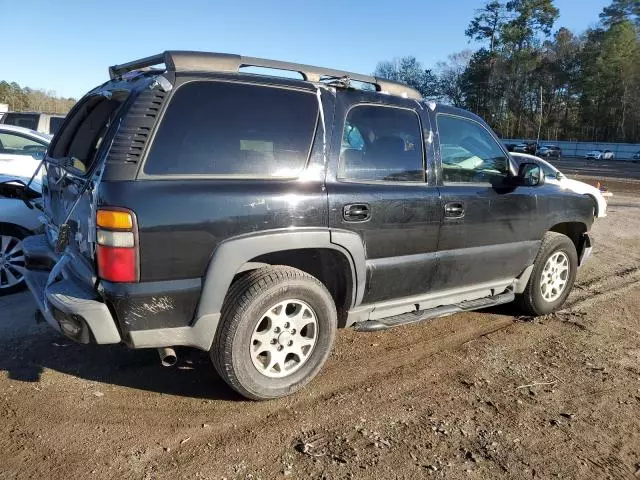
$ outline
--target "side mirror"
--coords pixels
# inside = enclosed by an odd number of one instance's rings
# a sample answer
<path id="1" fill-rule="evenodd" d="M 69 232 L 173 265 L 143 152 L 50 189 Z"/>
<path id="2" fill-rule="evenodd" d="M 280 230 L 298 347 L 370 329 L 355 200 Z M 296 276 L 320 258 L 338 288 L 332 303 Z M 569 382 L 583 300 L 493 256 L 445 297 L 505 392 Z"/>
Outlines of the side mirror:
<path id="1" fill-rule="evenodd" d="M 539 165 L 532 163 L 524 163 L 519 166 L 518 176 L 519 184 L 523 186 L 536 186 L 543 185 L 545 180 L 544 173 Z"/>
<path id="2" fill-rule="evenodd" d="M 562 172 L 557 172 L 556 177 L 557 180 L 562 180 L 564 178 L 564 174 L 560 173 Z"/>

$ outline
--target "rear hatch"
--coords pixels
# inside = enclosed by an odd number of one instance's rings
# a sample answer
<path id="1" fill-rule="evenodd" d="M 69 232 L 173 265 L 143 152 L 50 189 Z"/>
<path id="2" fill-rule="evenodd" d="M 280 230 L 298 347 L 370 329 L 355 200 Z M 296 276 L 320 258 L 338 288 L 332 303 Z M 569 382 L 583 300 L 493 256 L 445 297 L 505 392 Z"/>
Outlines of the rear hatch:
<path id="1" fill-rule="evenodd" d="M 95 250 L 96 232 L 95 221 L 98 202 L 98 188 L 103 176 L 108 157 L 115 156 L 125 162 L 132 156 L 140 155 L 144 143 L 136 133 L 123 128 L 124 119 L 144 89 L 149 93 L 153 79 L 148 72 L 123 80 L 111 81 L 89 93 L 75 105 L 52 141 L 45 158 L 46 173 L 43 177 L 43 192 L 45 228 L 48 243 L 59 253 L 63 251 L 72 257 L 75 271 L 83 278 L 95 280 Z"/>

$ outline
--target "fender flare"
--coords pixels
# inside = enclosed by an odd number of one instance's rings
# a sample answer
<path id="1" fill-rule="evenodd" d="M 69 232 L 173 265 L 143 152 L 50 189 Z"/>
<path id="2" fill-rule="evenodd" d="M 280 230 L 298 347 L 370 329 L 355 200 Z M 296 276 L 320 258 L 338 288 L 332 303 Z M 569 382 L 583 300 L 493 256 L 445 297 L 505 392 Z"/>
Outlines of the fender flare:
<path id="1" fill-rule="evenodd" d="M 194 323 L 190 328 L 202 338 L 197 338 L 198 347 L 209 350 L 218 328 L 222 307 L 228 290 L 236 274 L 244 270 L 244 266 L 253 258 L 265 254 L 295 249 L 304 249 L 323 248 L 335 250 L 343 254 L 348 260 L 351 269 L 352 283 L 352 306 L 358 305 L 362 301 L 366 277 L 365 249 L 360 236 L 353 232 L 343 231 L 332 231 L 328 229 L 298 229 L 272 231 L 232 238 L 220 244 L 214 252 L 205 273 L 201 295 Z"/>

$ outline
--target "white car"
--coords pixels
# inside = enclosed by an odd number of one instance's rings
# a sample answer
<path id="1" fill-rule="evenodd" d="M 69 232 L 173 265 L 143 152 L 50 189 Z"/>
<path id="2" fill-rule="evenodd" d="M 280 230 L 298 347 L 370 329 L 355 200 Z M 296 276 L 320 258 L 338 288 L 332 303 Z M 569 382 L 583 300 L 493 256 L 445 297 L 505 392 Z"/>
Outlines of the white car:
<path id="1" fill-rule="evenodd" d="M 11 175 L 30 178 L 36 170 L 46 151 L 50 142 L 50 136 L 26 128 L 9 125 L 0 124 L 0 174 Z"/>
<path id="2" fill-rule="evenodd" d="M 599 189 L 589 184 L 568 178 L 561 172 L 546 161 L 536 156 L 518 153 L 510 153 L 518 167 L 522 163 L 537 163 L 541 168 L 545 175 L 545 182 L 551 184 L 558 185 L 565 189 L 590 197 L 594 203 L 594 216 L 598 218 L 606 217 L 607 202 Z"/>
<path id="3" fill-rule="evenodd" d="M 37 233 L 43 228 L 39 218 L 42 212 L 35 206 L 41 203 L 41 183 L 33 181 L 26 195 L 34 208 L 30 209 L 20 197 L 29 179 L 27 178 L 0 174 L 0 295 L 12 293 L 24 287 L 23 269 L 25 265 L 22 247 L 22 240 L 27 236 Z"/>
<path id="4" fill-rule="evenodd" d="M 585 157 L 586 159 L 603 160 L 614 160 L 615 156 L 614 152 L 610 150 L 603 150 L 605 151 L 597 150 L 593 150 L 586 153 Z"/>

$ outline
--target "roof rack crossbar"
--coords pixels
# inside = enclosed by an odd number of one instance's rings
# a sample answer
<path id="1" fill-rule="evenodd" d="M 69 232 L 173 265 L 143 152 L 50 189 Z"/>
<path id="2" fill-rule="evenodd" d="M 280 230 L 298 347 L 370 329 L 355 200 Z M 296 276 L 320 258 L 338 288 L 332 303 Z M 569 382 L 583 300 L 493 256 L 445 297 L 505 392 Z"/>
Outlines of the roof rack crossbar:
<path id="1" fill-rule="evenodd" d="M 200 71 L 238 73 L 242 67 L 257 67 L 296 72 L 300 74 L 305 81 L 320 82 L 329 78 L 347 77 L 351 80 L 373 85 L 377 91 L 417 100 L 423 100 L 422 96 L 417 90 L 404 84 L 365 75 L 344 71 L 288 62 L 229 54 L 188 51 L 166 51 L 160 54 L 109 67 L 110 78 L 115 78 L 130 71 L 147 68 L 156 65 L 165 64 L 167 71 Z"/>

